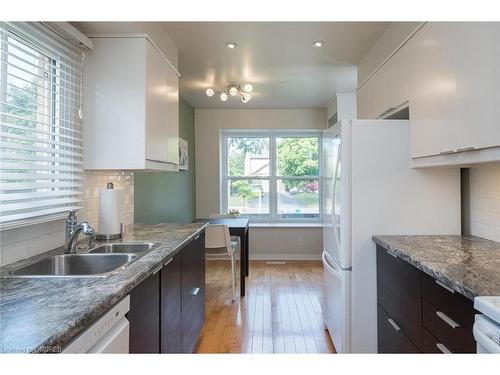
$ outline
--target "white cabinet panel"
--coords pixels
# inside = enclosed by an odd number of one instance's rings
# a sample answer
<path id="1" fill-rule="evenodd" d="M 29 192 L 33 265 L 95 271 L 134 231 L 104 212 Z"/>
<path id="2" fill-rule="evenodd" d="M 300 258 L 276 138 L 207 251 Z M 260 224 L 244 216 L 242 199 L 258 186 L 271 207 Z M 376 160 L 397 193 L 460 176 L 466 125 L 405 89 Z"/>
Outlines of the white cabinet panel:
<path id="1" fill-rule="evenodd" d="M 361 119 L 369 119 L 369 105 L 370 107 L 369 98 L 370 100 L 368 89 L 369 82 L 368 80 L 357 92 L 357 108 L 358 118 Z"/>
<path id="2" fill-rule="evenodd" d="M 457 42 L 456 59 L 457 83 L 457 102 L 458 118 L 461 129 L 459 141 L 459 149 L 468 149 L 473 148 L 477 149 L 491 147 L 500 145 L 500 72 L 500 24 L 495 22 L 465 22 L 455 24 Z"/>
<path id="3" fill-rule="evenodd" d="M 179 77 L 170 66 L 168 66 L 167 73 L 167 124 L 168 122 L 167 131 L 167 162 L 178 164 L 179 162 L 179 151 L 178 147 L 179 129 Z M 177 124 L 174 126 L 171 124 Z"/>
<path id="4" fill-rule="evenodd" d="M 452 27 L 445 23 L 427 23 L 407 44 L 407 52 L 409 87 L 411 146 L 411 157 L 422 157 L 455 151 L 458 147 L 460 128 L 457 121 L 456 100 L 455 36 Z"/>
<path id="5" fill-rule="evenodd" d="M 386 103 L 384 85 L 384 79 L 380 69 L 379 71 L 370 78 L 357 92 L 358 112 L 358 119 L 376 119 L 380 114 L 384 112 Z"/>
<path id="6" fill-rule="evenodd" d="M 408 80 L 407 73 L 406 50 L 406 46 L 404 46 L 394 54 L 386 63 L 383 68 L 385 68 L 385 81 L 386 103 L 386 110 L 390 110 L 398 108 L 404 103 L 408 101 Z"/>
<path id="7" fill-rule="evenodd" d="M 168 146 L 167 142 L 168 136 L 168 113 L 167 88 L 167 63 L 158 51 L 148 42 L 146 44 L 146 140 L 146 159 L 154 161 L 167 162 L 168 160 L 167 154 Z"/>

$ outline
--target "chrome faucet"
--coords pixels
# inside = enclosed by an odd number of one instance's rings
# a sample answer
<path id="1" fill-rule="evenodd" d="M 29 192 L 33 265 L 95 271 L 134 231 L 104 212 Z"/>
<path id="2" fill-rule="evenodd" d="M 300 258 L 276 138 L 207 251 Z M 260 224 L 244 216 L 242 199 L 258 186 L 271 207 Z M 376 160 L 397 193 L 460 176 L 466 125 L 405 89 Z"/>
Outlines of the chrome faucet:
<path id="1" fill-rule="evenodd" d="M 93 247 L 95 243 L 96 236 L 95 229 L 87 222 L 81 222 L 75 226 L 68 239 L 65 245 L 65 249 L 64 253 L 67 254 L 75 253 L 76 251 L 77 239 L 81 231 L 85 235 L 89 236 L 89 248 Z"/>

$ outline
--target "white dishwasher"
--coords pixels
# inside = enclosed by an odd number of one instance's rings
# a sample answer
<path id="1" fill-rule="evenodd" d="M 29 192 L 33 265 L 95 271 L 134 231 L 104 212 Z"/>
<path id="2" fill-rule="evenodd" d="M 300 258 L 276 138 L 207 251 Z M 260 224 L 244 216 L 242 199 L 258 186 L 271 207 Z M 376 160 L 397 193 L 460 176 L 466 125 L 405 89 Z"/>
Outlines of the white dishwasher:
<path id="1" fill-rule="evenodd" d="M 473 330 L 474 336 L 477 343 L 477 353 L 500 353 L 500 297 L 485 297 L 476 297 L 474 301 L 474 308 L 483 314 L 476 314 Z"/>
<path id="2" fill-rule="evenodd" d="M 125 316 L 130 308 L 130 296 L 127 296 L 118 303 L 89 327 L 69 343 L 62 351 L 64 353 L 129 353 L 129 323 Z"/>

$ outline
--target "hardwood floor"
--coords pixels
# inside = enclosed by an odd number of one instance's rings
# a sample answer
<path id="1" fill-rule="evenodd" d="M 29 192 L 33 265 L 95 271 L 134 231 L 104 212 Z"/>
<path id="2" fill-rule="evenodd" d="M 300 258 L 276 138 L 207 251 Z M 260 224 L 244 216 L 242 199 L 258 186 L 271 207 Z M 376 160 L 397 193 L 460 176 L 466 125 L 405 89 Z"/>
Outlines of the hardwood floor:
<path id="1" fill-rule="evenodd" d="M 333 353 L 335 350 L 329 335 L 324 327 L 321 308 L 323 273 L 321 261 L 288 261 L 284 264 L 267 264 L 263 261 L 250 261 L 250 274 L 247 278 L 247 294 L 240 302 L 239 295 L 235 302 L 231 301 L 230 265 L 228 261 L 208 261 L 207 265 L 206 278 L 206 320 L 197 349 L 197 353 Z"/>

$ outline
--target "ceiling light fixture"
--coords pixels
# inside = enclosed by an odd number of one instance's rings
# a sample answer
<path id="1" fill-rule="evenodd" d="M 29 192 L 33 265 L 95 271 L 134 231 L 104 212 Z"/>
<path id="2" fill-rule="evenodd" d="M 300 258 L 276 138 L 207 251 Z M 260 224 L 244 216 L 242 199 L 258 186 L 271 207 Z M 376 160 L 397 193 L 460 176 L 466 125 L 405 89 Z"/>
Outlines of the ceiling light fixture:
<path id="1" fill-rule="evenodd" d="M 315 47 L 320 48 L 324 46 L 325 44 L 325 42 L 320 40 L 316 41 L 314 41 L 313 44 Z"/>
<path id="2" fill-rule="evenodd" d="M 251 84 L 247 83 L 246 85 L 245 83 L 243 90 L 244 88 L 244 91 L 248 93 L 252 92 L 253 88 L 253 86 Z"/>
<path id="3" fill-rule="evenodd" d="M 233 42 L 227 42 L 225 45 L 226 48 L 231 49 L 235 49 L 237 47 L 237 43 Z"/>
<path id="4" fill-rule="evenodd" d="M 239 95 L 243 103 L 246 103 L 252 99 L 251 91 L 253 91 L 253 88 L 251 84 L 248 83 L 243 85 L 243 90 L 241 85 L 231 84 L 227 86 L 221 91 L 216 91 L 211 88 L 206 88 L 205 93 L 209 98 L 217 94 L 218 94 L 221 101 L 226 102 L 229 98 L 229 96 L 235 97 Z"/>

